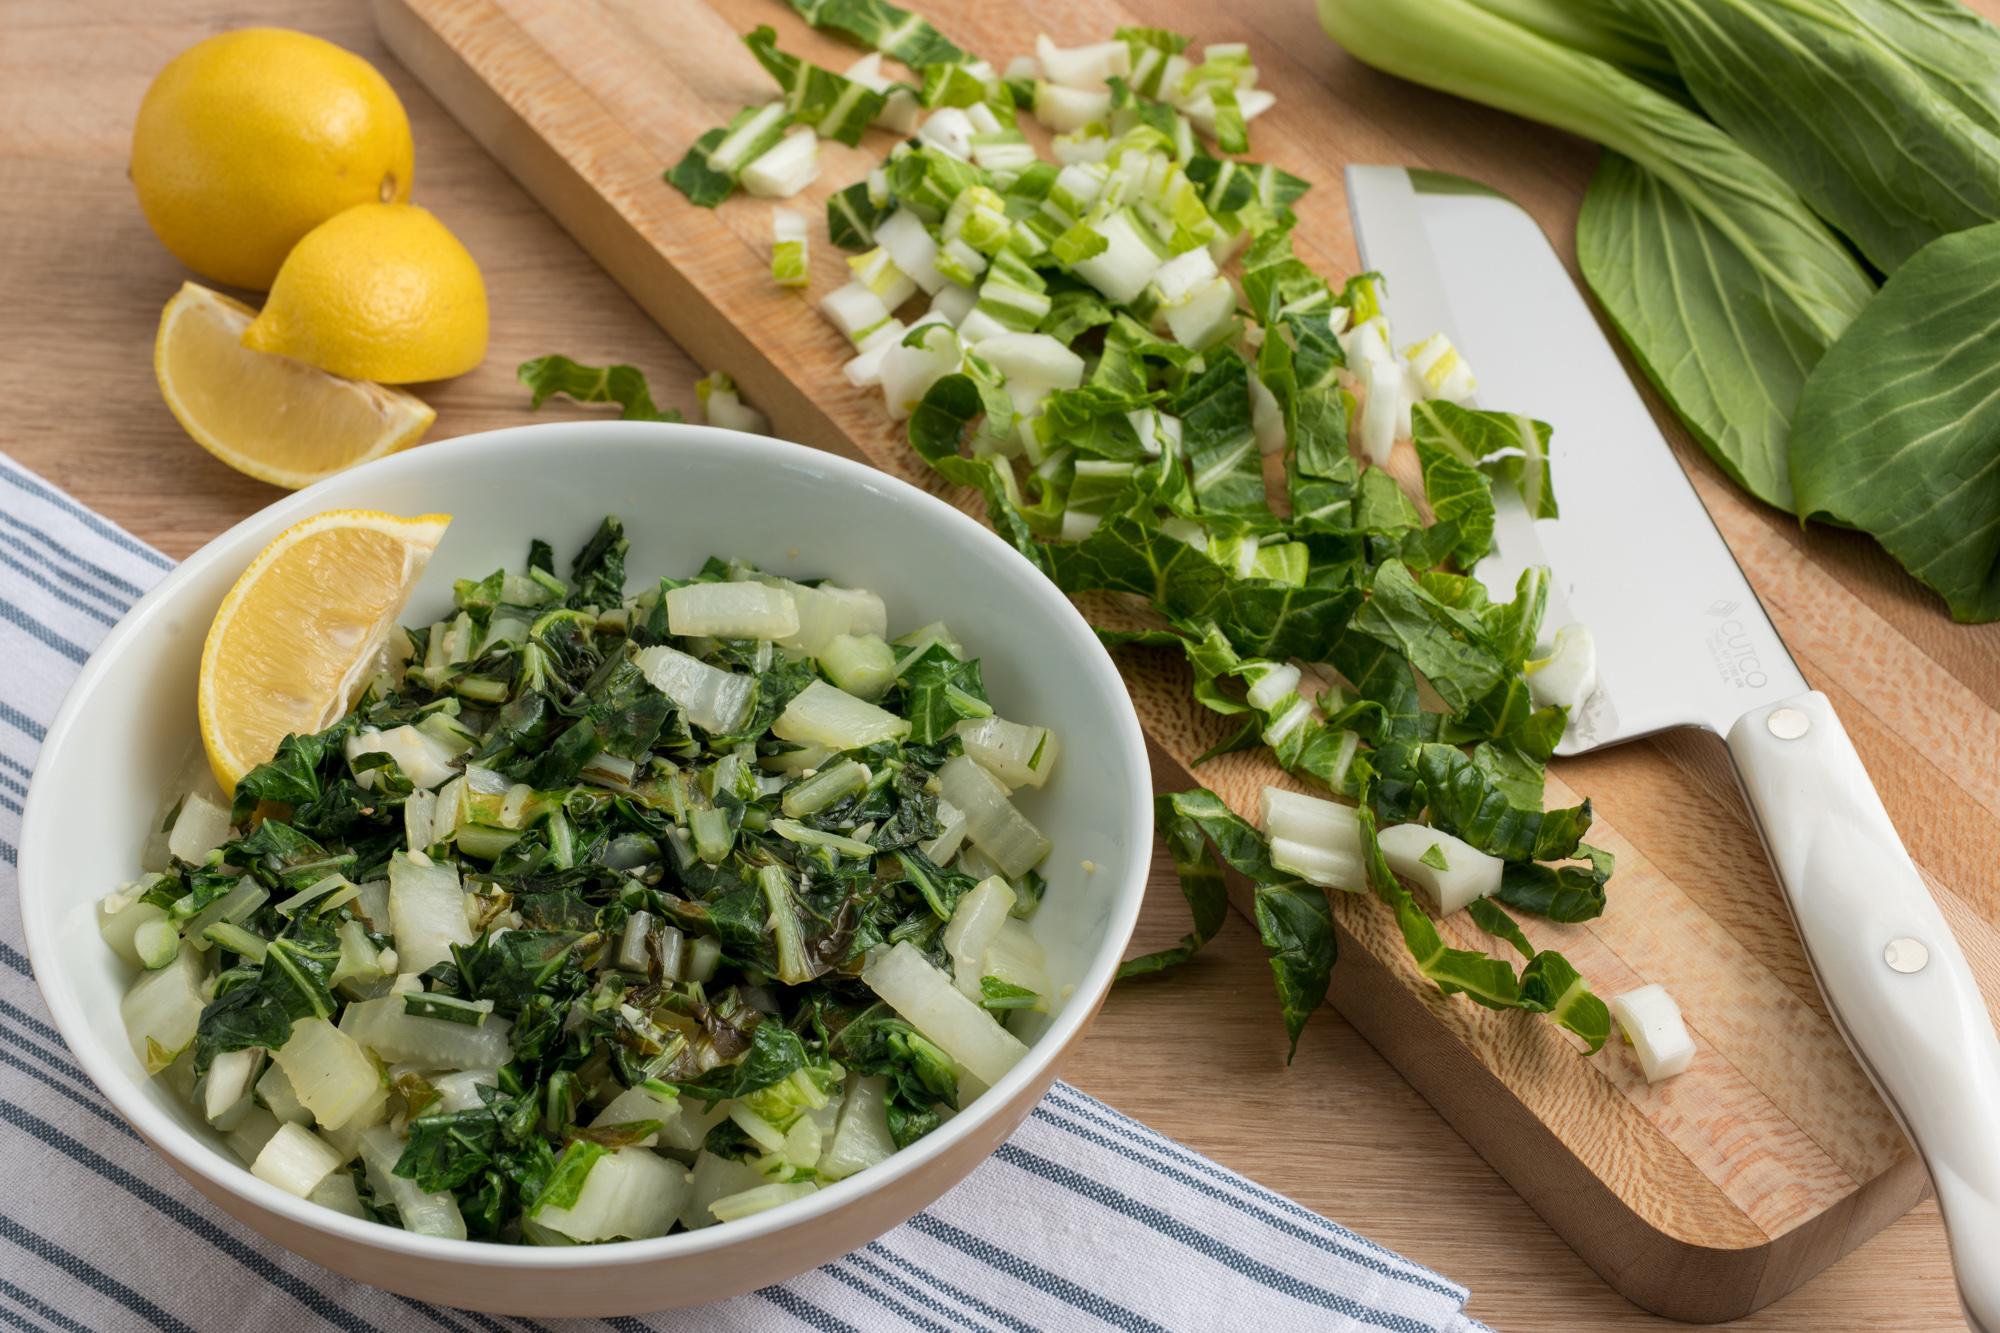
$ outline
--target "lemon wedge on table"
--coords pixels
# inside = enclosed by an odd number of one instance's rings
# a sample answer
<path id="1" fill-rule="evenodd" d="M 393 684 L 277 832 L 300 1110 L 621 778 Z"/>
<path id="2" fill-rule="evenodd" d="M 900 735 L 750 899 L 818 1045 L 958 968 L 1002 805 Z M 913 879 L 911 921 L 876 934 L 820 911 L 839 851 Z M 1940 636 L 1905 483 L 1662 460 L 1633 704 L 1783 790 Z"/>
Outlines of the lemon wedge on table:
<path id="1" fill-rule="evenodd" d="M 445 513 L 405 518 L 375 510 L 326 511 L 285 530 L 256 557 L 223 599 L 205 641 L 198 680 L 198 720 L 208 760 L 224 793 L 252 768 L 272 758 L 285 735 L 318 733 L 344 714 L 374 666 L 408 596 L 451 520 Z"/>
<path id="2" fill-rule="evenodd" d="M 295 490 L 342 469 L 392 453 L 416 441 L 435 420 L 435 412 L 412 395 L 376 384 L 339 378 L 294 360 L 245 349 L 240 341 L 256 315 L 248 306 L 189 282 L 166 304 L 157 333 L 154 358 L 156 376 L 167 405 L 190 436 L 227 465 L 260 480 Z"/>

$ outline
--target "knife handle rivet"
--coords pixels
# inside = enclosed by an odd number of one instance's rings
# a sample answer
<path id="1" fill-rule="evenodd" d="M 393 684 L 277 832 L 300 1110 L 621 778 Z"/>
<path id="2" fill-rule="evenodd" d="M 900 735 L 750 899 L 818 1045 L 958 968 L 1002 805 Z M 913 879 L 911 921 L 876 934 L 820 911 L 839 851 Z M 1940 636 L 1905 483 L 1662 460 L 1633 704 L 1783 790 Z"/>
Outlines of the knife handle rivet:
<path id="1" fill-rule="evenodd" d="M 1929 950 L 1925 944 L 1915 938 L 1901 937 L 1890 941 L 1884 948 L 1884 960 L 1893 971 L 1909 974 L 1921 971 L 1929 962 Z"/>
<path id="2" fill-rule="evenodd" d="M 1774 710 L 1767 716 L 1767 727 L 1772 734 L 1782 740 L 1794 740 L 1803 737 L 1810 729 L 1810 720 L 1805 713 L 1797 709 L 1786 707 Z"/>

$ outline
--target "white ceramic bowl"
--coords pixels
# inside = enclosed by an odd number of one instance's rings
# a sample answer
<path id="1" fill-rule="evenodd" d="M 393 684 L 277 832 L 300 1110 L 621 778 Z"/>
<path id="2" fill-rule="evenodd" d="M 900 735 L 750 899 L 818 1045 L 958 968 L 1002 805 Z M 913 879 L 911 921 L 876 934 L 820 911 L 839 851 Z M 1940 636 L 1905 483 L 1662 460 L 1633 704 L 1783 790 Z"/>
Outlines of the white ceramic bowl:
<path id="1" fill-rule="evenodd" d="M 1116 669 L 1078 612 L 1029 563 L 979 524 L 925 493 L 857 463 L 772 440 L 699 427 L 606 422 L 525 426 L 422 447 L 343 474 L 276 503 L 206 545 L 137 604 L 89 661 L 49 731 L 27 802 L 19 867 L 21 907 L 35 973 L 68 1046 L 119 1112 L 203 1194 L 265 1235 L 334 1271 L 417 1298 L 488 1311 L 541 1315 L 633 1313 L 714 1301 L 788 1277 L 858 1247 L 932 1202 L 971 1171 L 1027 1115 L 1106 993 L 1136 918 L 1152 841 L 1148 763 L 1138 724 Z M 633 579 L 691 570 L 709 553 L 746 558 L 780 574 L 833 577 L 883 595 L 897 633 L 943 618 L 982 661 L 985 681 L 1002 712 L 1054 728 L 1063 740 L 1061 767 L 1043 792 L 1025 794 L 1024 807 L 1053 841 L 1047 897 L 1032 922 L 1062 999 L 1016 1068 L 950 1122 L 889 1161 L 792 1203 L 735 1223 L 653 1240 L 563 1249 L 446 1241 L 357 1220 L 297 1199 L 255 1178 L 166 1087 L 145 1079 L 127 1043 L 117 1005 L 131 974 L 98 938 L 93 903 L 136 872 L 145 829 L 198 745 L 194 701 L 201 642 L 220 599 L 255 553 L 283 528 L 316 512 L 343 506 L 456 515 L 412 602 L 408 619 L 427 621 L 448 605 L 451 578 L 520 565 L 530 536 L 550 539 L 565 560 L 609 510 L 625 520 Z"/>

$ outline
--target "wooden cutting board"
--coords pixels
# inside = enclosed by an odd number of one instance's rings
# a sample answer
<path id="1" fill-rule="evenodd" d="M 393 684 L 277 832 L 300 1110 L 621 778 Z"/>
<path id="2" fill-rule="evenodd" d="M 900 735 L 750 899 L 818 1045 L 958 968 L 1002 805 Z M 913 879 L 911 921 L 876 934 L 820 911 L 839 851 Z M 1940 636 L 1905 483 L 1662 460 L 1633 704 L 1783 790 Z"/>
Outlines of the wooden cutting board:
<path id="1" fill-rule="evenodd" d="M 1692 1321 L 1735 1318 L 1780 1296 L 1910 1207 L 1924 1190 L 1924 1172 L 1828 1021 L 1718 743 L 1686 734 L 1557 765 L 1548 789 L 1552 805 L 1588 792 L 1601 815 L 1590 839 L 1619 857 L 1606 916 L 1580 927 L 1525 923 L 1537 946 L 1561 948 L 1606 996 L 1657 980 L 1679 998 L 1701 1051 L 1691 1072 L 1653 1088 L 1616 1044 L 1587 1059 L 1551 1024 L 1447 1000 L 1414 972 L 1388 913 L 1366 897 L 1334 895 L 1342 950 L 1333 1001 L 1606 1280 L 1642 1306 Z M 878 391 L 851 389 L 838 373 L 846 345 L 807 300 L 769 281 L 769 203 L 739 197 L 713 212 L 692 208 L 659 177 L 694 138 L 772 90 L 737 35 L 763 22 L 778 27 L 785 48 L 839 69 L 857 53 L 808 29 L 778 0 L 374 0 L 377 25 L 395 53 L 699 363 L 731 372 L 783 436 L 856 456 L 977 512 L 976 501 L 937 482 L 886 418 Z M 1809 678 L 1833 697 L 1904 835 L 1987 986 L 1990 1003 L 2000 991 L 2000 629 L 1959 627 L 1861 538 L 1803 533 L 1730 487 L 1669 425 L 1696 484 Z M 1590 152 L 1558 135 L 1376 76 L 1333 52 L 1304 0 L 1242 0 L 1224 9 L 1158 0 L 1033 0 L 1020 4 L 934 3 L 925 11 L 958 43 L 1003 64 L 1046 30 L 1060 45 L 1100 39 L 1127 22 L 1176 27 L 1204 41 L 1247 40 L 1279 107 L 1253 127 L 1253 153 L 1316 182 L 1301 208 L 1300 251 L 1332 275 L 1356 265 L 1339 175 L 1346 161 L 1397 161 L 1478 176 L 1530 207 L 1566 254 Z M 1162 653 L 1134 652 L 1121 664 L 1152 743 L 1182 766 L 1219 738 L 1221 723 L 1191 700 L 1185 667 Z M 858 150 L 823 144 L 821 180 L 795 206 L 817 213 L 828 193 L 859 178 L 893 141 L 877 132 Z M 1247 814 L 1276 769 L 1242 753 L 1204 765 L 1198 777 Z M 812 291 L 823 293 L 846 278 L 841 252 L 815 241 Z M 1302 1145 L 1342 1131 L 1331 1123 L 1273 1126 Z M 1488 944 L 1462 917 L 1442 924 L 1453 943 Z M 1438 1225 L 1451 1226 L 1452 1201 L 1437 1199 Z"/>

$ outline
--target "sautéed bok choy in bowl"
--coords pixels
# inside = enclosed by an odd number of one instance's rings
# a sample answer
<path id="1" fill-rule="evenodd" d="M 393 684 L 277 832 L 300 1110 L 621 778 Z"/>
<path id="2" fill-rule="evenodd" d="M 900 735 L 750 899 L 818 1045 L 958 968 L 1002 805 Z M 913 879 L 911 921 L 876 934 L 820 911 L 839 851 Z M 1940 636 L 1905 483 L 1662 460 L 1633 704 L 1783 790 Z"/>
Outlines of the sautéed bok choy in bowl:
<path id="1" fill-rule="evenodd" d="M 712 1301 L 789 1276 L 859 1246 L 949 1190 L 1021 1121 L 1107 990 L 1135 919 L 1152 840 L 1144 745 L 1116 669 L 1068 600 L 1003 542 L 946 504 L 862 466 L 763 438 L 661 423 L 535 425 L 429 446 L 342 474 L 276 504 L 207 545 L 143 600 L 90 660 L 49 734 L 24 821 L 21 900 L 37 976 L 69 1046 L 120 1112 L 211 1200 L 303 1256 L 369 1283 L 446 1304 L 541 1316 L 624 1313 Z M 316 736 L 291 738 L 226 794 L 205 773 L 194 705 L 203 641 L 223 596 L 267 542 L 299 521 L 335 508 L 453 516 L 388 642 L 346 715 Z"/>

